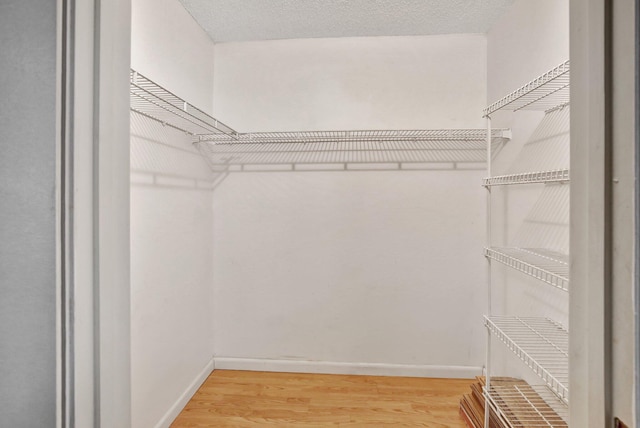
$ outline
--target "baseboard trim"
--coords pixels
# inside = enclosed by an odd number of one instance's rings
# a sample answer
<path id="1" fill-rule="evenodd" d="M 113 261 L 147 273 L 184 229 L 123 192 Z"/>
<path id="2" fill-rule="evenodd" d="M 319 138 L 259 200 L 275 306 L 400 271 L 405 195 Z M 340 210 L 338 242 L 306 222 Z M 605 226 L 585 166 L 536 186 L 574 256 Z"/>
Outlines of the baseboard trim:
<path id="1" fill-rule="evenodd" d="M 216 369 L 282 372 L 330 374 L 345 374 L 394 376 L 445 378 L 472 378 L 482 374 L 482 367 L 468 366 L 413 365 L 395 364 L 367 363 L 334 362 L 290 360 L 241 358 L 231 357 L 214 357 Z"/>
<path id="2" fill-rule="evenodd" d="M 173 422 L 196 392 L 213 371 L 215 367 L 215 360 L 212 358 L 201 371 L 200 371 L 192 382 L 174 404 L 170 408 L 156 425 L 155 428 L 168 428 Z"/>

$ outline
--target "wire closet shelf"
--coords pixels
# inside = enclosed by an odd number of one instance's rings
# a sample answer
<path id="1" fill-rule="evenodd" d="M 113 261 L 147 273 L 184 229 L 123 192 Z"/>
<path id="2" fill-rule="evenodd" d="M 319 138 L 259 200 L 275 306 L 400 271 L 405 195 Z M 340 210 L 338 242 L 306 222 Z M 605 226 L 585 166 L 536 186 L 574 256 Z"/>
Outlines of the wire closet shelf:
<path id="1" fill-rule="evenodd" d="M 403 164 L 420 163 L 485 163 L 487 129 L 440 129 L 438 130 L 391 130 L 284 132 L 255 133 L 239 134 L 236 139 L 223 135 L 213 135 L 201 136 L 197 146 L 212 164 L 219 165 L 273 164 L 288 163 L 296 164 L 339 163 L 399 163 Z M 492 140 L 499 143 L 510 138 L 509 130 L 495 128 L 492 132 Z"/>
<path id="2" fill-rule="evenodd" d="M 484 394 L 490 407 L 509 428 L 535 428 L 539 427 L 556 428 L 568 428 L 568 405 L 561 400 L 545 385 L 531 385 L 521 382 L 493 385 L 485 390 Z"/>
<path id="3" fill-rule="evenodd" d="M 542 318 L 507 316 L 485 317 L 485 325 L 498 339 L 540 377 L 553 392 L 567 404 L 569 399 L 568 382 L 568 331 L 558 323 L 546 318 Z"/>
<path id="4" fill-rule="evenodd" d="M 570 62 L 566 61 L 504 97 L 485 108 L 483 114 L 484 117 L 490 117 L 490 115 L 499 110 L 508 110 L 512 111 L 525 110 L 549 111 L 569 103 L 570 99 L 569 89 L 570 81 Z"/>
<path id="5" fill-rule="evenodd" d="M 434 143 L 459 142 L 482 143 L 486 142 L 487 129 L 430 129 L 428 130 L 360 130 L 326 131 L 276 132 L 264 132 L 244 133 L 233 136 L 216 134 L 206 135 L 199 135 L 199 141 L 215 144 L 256 144 L 301 143 L 324 143 L 337 142 L 354 143 L 407 142 L 430 142 Z M 492 138 L 509 138 L 508 130 L 502 129 L 495 129 L 492 133 Z"/>
<path id="6" fill-rule="evenodd" d="M 209 115 L 135 70 L 130 70 L 130 99 L 132 111 L 190 135 L 201 153 L 215 172 L 245 171 L 245 166 L 291 164 L 295 165 L 340 163 L 347 164 L 355 163 L 364 164 L 384 163 L 397 165 L 397 169 L 403 169 L 404 164 L 448 163 L 455 169 L 461 164 L 483 164 L 486 160 L 487 129 L 375 130 L 367 130 L 280 132 L 262 132 L 240 133 L 219 120 Z M 505 129 L 493 129 L 490 138 L 499 146 L 510 138 L 510 131 Z M 408 165 L 406 169 L 420 169 Z M 314 170 L 300 167 L 300 170 Z"/>
<path id="7" fill-rule="evenodd" d="M 570 181 L 570 173 L 569 169 L 559 169 L 557 170 L 541 171 L 521 173 L 488 177 L 483 179 L 483 185 L 488 187 L 493 186 L 518 185 L 524 184 L 547 183 L 566 183 Z"/>
<path id="8" fill-rule="evenodd" d="M 491 115 L 500 110 L 514 111 L 525 110 L 533 110 L 549 112 L 562 108 L 570 104 L 570 60 L 563 63 L 552 69 L 485 108 L 483 112 L 483 117 L 487 118 L 489 122 L 488 129 L 491 130 Z M 568 183 L 570 179 L 569 169 L 562 169 L 543 171 L 528 172 L 497 176 L 492 176 L 490 167 L 488 167 L 489 176 L 483 179 L 483 185 L 487 187 L 492 186 L 498 186 L 543 183 Z"/>
<path id="9" fill-rule="evenodd" d="M 149 118 L 194 136 L 202 134 L 221 134 L 233 139 L 237 132 L 220 121 L 210 116 L 141 74 L 134 70 L 130 70 L 130 109 Z"/>
<path id="10" fill-rule="evenodd" d="M 569 275 L 568 256 L 551 250 L 539 248 L 495 248 L 485 248 L 485 255 L 489 258 L 550 285 L 568 292 L 569 282 Z"/>

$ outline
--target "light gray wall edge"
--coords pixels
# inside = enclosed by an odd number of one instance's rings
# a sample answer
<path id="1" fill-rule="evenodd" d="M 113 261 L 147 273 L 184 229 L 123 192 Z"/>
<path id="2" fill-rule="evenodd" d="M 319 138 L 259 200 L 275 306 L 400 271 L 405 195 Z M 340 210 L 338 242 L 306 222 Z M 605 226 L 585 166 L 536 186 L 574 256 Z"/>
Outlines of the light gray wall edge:
<path id="1" fill-rule="evenodd" d="M 56 423 L 56 149 L 56 42 L 57 2 L 42 0 L 5 0 L 0 3 L 0 100 L 0 240 L 0 427 L 53 427 Z"/>
<path id="2" fill-rule="evenodd" d="M 635 358 L 634 377 L 635 389 L 634 405 L 635 421 L 636 427 L 640 426 L 640 312 L 640 181 L 640 92 L 637 88 L 640 81 L 640 0 L 635 0 L 635 38 L 634 79 L 636 87 L 635 96 L 635 154 L 634 159 L 635 163 L 634 167 L 635 179 L 635 202 L 634 206 L 635 210 L 635 231 L 634 235 L 635 241 L 634 256 L 635 260 L 634 267 L 634 299 L 635 321 Z"/>

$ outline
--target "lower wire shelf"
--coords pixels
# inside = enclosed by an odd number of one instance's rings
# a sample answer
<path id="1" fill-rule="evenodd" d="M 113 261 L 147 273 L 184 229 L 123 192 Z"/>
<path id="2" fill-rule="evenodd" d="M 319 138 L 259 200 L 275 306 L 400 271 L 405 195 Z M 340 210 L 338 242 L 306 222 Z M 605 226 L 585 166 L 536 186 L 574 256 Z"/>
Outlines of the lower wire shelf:
<path id="1" fill-rule="evenodd" d="M 545 385 L 532 386 L 523 381 L 508 384 L 492 385 L 484 391 L 485 398 L 492 409 L 505 424 L 511 428 L 532 428 L 537 427 L 568 428 L 568 405 L 560 399 Z"/>
<path id="2" fill-rule="evenodd" d="M 489 258 L 564 291 L 568 291 L 569 281 L 569 277 L 568 256 L 551 250 L 535 248 L 485 248 L 485 255 Z"/>
<path id="3" fill-rule="evenodd" d="M 570 174 L 569 169 L 560 169 L 558 170 L 554 170 L 533 172 L 519 173 L 499 176 L 487 177 L 483 179 L 483 185 L 488 187 L 493 186 L 516 185 L 522 184 L 545 183 L 565 183 L 570 181 Z"/>
<path id="4" fill-rule="evenodd" d="M 485 326 L 509 349 L 540 377 L 561 399 L 567 403 L 569 398 L 568 381 L 568 331 L 559 324 L 551 320 L 544 318 L 505 316 L 485 317 Z"/>

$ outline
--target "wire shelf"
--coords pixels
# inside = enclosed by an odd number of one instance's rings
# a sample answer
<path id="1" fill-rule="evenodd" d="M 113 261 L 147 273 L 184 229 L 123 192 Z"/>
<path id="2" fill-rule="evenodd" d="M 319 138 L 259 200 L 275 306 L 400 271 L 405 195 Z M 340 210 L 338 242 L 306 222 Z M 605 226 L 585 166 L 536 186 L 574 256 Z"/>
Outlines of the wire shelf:
<path id="1" fill-rule="evenodd" d="M 245 165 L 287 164 L 360 163 L 484 163 L 486 159 L 486 129 L 446 129 L 442 130 L 380 131 L 339 131 L 291 132 L 239 134 L 236 140 L 224 135 L 215 135 L 203 136 L 197 145 L 202 154 L 206 156 L 211 164 L 217 166 Z M 497 129 L 492 134 L 495 139 L 507 139 L 509 134 L 509 130 Z"/>
<path id="2" fill-rule="evenodd" d="M 548 284 L 568 292 L 569 280 L 569 275 L 568 256 L 551 250 L 535 248 L 485 248 L 485 255 L 489 258 Z"/>
<path id="3" fill-rule="evenodd" d="M 487 129 L 391 130 L 273 132 L 238 133 L 230 127 L 193 106 L 134 70 L 130 70 L 130 94 L 131 110 L 168 126 L 192 135 L 199 151 L 204 156 L 214 172 L 272 171 L 377 170 L 385 169 L 404 170 L 454 169 L 481 169 L 486 161 Z M 493 143 L 499 148 L 511 137 L 509 129 L 493 129 L 491 133 Z"/>
<path id="4" fill-rule="evenodd" d="M 569 88 L 570 82 L 570 65 L 568 60 L 499 100 L 493 103 L 484 109 L 484 117 L 488 117 L 493 113 L 501 109 L 513 111 L 524 110 L 531 110 L 546 111 L 558 107 L 559 105 L 568 104 L 570 100 Z"/>
<path id="5" fill-rule="evenodd" d="M 546 318 L 535 318 L 504 316 L 485 317 L 485 326 L 511 350 L 518 357 L 539 376 L 555 393 L 561 399 L 567 403 L 569 398 L 568 385 L 568 331 L 559 324 Z"/>
<path id="6" fill-rule="evenodd" d="M 130 106 L 131 110 L 164 124 L 192 135 L 207 134 L 221 134 L 233 139 L 237 132 L 228 126 L 207 114 L 135 71 L 130 70 Z"/>
<path id="7" fill-rule="evenodd" d="M 205 113 L 134 70 L 130 70 L 130 96 L 131 110 L 168 126 L 192 135 L 199 150 L 205 157 L 214 171 L 235 172 L 260 170 L 263 165 L 266 171 L 272 171 L 271 166 L 288 166 L 290 171 L 315 170 L 317 165 L 328 164 L 329 170 L 338 170 L 337 166 L 342 165 L 344 170 L 351 170 L 349 164 L 370 164 L 370 168 L 379 168 L 379 164 L 392 165 L 394 169 L 437 169 L 450 168 L 476 169 L 486 162 L 487 129 L 392 130 L 332 131 L 274 132 L 239 133 L 230 127 Z M 509 129 L 494 129 L 491 133 L 494 143 L 500 148 L 511 137 Z M 354 166 L 353 170 L 361 170 L 366 166 Z"/>
<path id="8" fill-rule="evenodd" d="M 545 385 L 530 386 L 524 382 L 491 386 L 483 392 L 490 406 L 510 428 L 532 428 L 536 427 L 568 428 L 568 405 L 561 400 Z"/>
<path id="9" fill-rule="evenodd" d="M 565 183 L 570 181 L 570 173 L 569 169 L 560 169 L 556 170 L 534 172 L 530 172 L 488 177 L 483 179 L 483 186 L 492 186 L 513 185 L 542 183 L 551 183 L 555 182 L 560 183 Z"/>
<path id="10" fill-rule="evenodd" d="M 484 127 L 479 129 L 440 129 L 418 130 L 361 130 L 327 131 L 275 132 L 265 132 L 243 133 L 232 136 L 216 134 L 199 136 L 200 141 L 215 144 L 252 144 L 333 143 L 363 143 L 368 142 L 372 143 L 389 142 L 414 143 L 426 142 L 441 143 L 445 142 L 468 143 L 477 143 L 486 144 L 487 131 Z M 492 129 L 492 139 L 509 139 L 511 135 L 509 129 Z"/>

